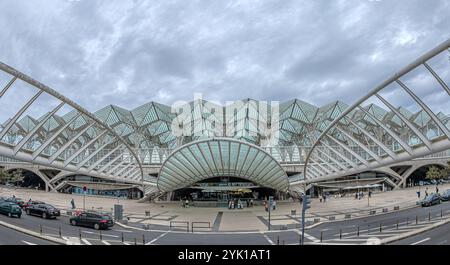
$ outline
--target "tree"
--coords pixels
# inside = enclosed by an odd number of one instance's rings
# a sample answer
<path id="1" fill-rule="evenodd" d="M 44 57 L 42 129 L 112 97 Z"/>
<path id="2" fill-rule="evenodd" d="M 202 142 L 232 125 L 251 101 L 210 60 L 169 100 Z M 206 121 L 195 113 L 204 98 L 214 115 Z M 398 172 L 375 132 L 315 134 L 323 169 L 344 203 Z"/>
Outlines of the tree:
<path id="1" fill-rule="evenodd" d="M 446 175 L 446 169 L 442 170 L 435 166 L 431 166 L 428 170 L 426 174 L 426 179 L 430 179 L 430 180 L 434 179 L 436 180 L 444 178 Z"/>
<path id="2" fill-rule="evenodd" d="M 11 175 L 10 173 L 10 177 L 9 181 L 10 181 L 17 185 L 17 183 L 19 183 L 23 182 L 24 178 L 23 171 L 21 169 L 17 169 L 19 170 L 15 170 Z"/>
<path id="3" fill-rule="evenodd" d="M 10 179 L 10 175 L 7 171 L 2 168 L 0 168 L 0 183 L 4 183 L 6 182 Z"/>

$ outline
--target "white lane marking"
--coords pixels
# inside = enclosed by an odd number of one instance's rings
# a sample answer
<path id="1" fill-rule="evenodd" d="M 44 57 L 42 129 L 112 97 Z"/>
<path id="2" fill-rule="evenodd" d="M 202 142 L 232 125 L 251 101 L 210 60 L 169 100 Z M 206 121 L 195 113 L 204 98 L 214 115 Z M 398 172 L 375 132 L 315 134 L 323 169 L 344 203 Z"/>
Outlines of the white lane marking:
<path id="1" fill-rule="evenodd" d="M 130 243 L 126 242 L 121 242 L 125 245 L 130 245 Z"/>
<path id="2" fill-rule="evenodd" d="M 120 232 L 129 233 L 133 233 L 133 231 L 126 230 L 116 229 L 110 229 L 113 231 Z"/>
<path id="3" fill-rule="evenodd" d="M 417 245 L 424 242 L 428 241 L 432 238 L 428 238 L 421 240 L 411 244 L 412 245 Z"/>
<path id="4" fill-rule="evenodd" d="M 146 245 L 150 245 L 154 243 L 155 242 L 169 233 L 169 231 L 166 232 L 160 235 L 154 239 L 147 243 L 146 244 Z"/>
<path id="5" fill-rule="evenodd" d="M 28 245 L 36 245 L 38 244 L 28 242 L 23 240 L 22 241 L 22 242 Z"/>
<path id="6" fill-rule="evenodd" d="M 101 241 L 101 242 L 106 245 L 112 245 L 110 243 L 104 240 Z"/>
<path id="7" fill-rule="evenodd" d="M 87 245 L 92 245 L 88 240 L 83 238 L 84 239 L 80 239 Z"/>
<path id="8" fill-rule="evenodd" d="M 320 242 L 320 240 L 306 233 L 304 233 L 304 237 L 315 243 Z M 296 233 L 300 235 L 302 234 L 302 232 L 298 230 L 295 230 Z"/>
<path id="9" fill-rule="evenodd" d="M 95 232 L 82 230 L 83 233 L 92 234 L 94 234 L 100 236 L 100 233 L 97 233 Z M 118 238 L 119 236 L 108 234 L 106 234 L 102 233 L 102 236 L 106 236 L 111 237 Z"/>
<path id="10" fill-rule="evenodd" d="M 437 244 L 439 245 L 443 245 L 447 243 L 449 241 L 445 240 Z"/>
<path id="11" fill-rule="evenodd" d="M 267 241 L 272 245 L 275 245 L 273 241 L 265 234 L 262 234 Z"/>

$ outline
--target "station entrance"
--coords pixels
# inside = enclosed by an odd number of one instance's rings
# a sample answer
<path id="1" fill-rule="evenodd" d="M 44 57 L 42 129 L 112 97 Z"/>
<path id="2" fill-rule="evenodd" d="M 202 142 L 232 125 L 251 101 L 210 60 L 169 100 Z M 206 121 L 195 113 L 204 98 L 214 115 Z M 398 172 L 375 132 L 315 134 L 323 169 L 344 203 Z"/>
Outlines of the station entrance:
<path id="1" fill-rule="evenodd" d="M 249 200 L 256 201 L 264 201 L 270 196 L 276 197 L 278 193 L 276 190 L 269 188 L 260 186 L 246 179 L 234 177 L 213 177 L 196 183 L 186 188 L 175 190 L 172 195 L 172 200 L 178 201 L 187 199 L 192 202 L 216 202 L 227 203 L 231 200 L 240 200 L 245 202 Z"/>

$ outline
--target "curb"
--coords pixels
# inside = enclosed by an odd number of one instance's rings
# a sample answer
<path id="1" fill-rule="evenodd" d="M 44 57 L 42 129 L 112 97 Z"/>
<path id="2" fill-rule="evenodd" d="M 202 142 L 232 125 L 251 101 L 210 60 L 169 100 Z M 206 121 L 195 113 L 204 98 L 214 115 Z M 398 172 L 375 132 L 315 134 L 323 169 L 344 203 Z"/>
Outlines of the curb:
<path id="1" fill-rule="evenodd" d="M 321 221 L 317 223 L 313 224 L 309 226 L 305 226 L 305 229 L 311 229 L 322 224 L 331 223 L 332 223 L 355 220 L 363 218 L 385 215 L 406 210 L 412 209 L 420 206 L 416 205 L 412 205 L 412 206 L 401 208 L 400 210 L 388 212 L 381 212 L 376 214 L 363 216 L 360 216 L 347 219 L 342 219 L 330 221 L 329 220 Z"/>
<path id="2" fill-rule="evenodd" d="M 14 225 L 1 221 L 0 220 L 0 225 L 13 230 L 41 239 L 42 239 L 55 243 L 62 245 L 68 245 L 68 242 L 64 240 L 48 236 L 44 235 L 42 235 L 39 233 Z"/>
<path id="3" fill-rule="evenodd" d="M 448 219 L 434 224 L 433 225 L 422 228 L 409 232 L 405 233 L 392 237 L 384 239 L 380 241 L 379 245 L 383 245 L 397 241 L 423 233 L 434 229 L 444 225 L 450 223 L 450 219 Z"/>

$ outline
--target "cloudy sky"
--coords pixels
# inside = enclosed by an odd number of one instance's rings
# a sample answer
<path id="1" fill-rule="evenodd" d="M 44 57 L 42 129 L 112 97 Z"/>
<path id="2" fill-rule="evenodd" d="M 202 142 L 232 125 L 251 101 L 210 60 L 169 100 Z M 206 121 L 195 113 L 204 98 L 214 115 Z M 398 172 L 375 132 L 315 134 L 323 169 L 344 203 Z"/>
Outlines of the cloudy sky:
<path id="1" fill-rule="evenodd" d="M 322 105 L 338 99 L 351 104 L 366 92 L 417 57 L 450 37 L 450 2 L 446 0 L 360 1 L 317 0 L 231 1 L 144 1 L 48 0 L 1 0 L 0 5 L 0 61 L 10 65 L 55 89 L 93 112 L 108 104 L 115 104 L 130 109 L 150 101 L 171 104 L 178 100 L 192 101 L 194 93 L 202 93 L 205 99 L 224 102 L 249 97 L 254 99 L 283 101 L 298 98 L 316 105 Z"/>

